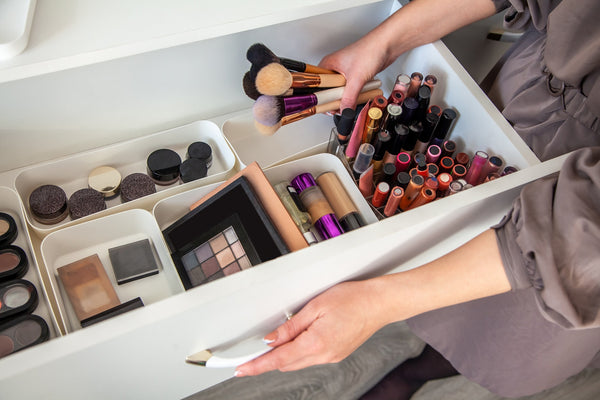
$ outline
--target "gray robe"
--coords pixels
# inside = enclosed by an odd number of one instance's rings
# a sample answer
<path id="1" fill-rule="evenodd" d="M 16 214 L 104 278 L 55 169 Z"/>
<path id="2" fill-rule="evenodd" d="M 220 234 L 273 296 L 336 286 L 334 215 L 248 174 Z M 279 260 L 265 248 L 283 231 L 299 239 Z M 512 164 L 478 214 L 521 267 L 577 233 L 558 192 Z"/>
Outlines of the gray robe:
<path id="1" fill-rule="evenodd" d="M 504 266 L 512 288 L 510 292 L 422 314 L 407 321 L 412 331 L 445 356 L 461 374 L 500 395 L 514 397 L 532 394 L 553 386 L 589 366 L 600 367 L 600 82 L 600 0 L 511 0 L 505 19 L 510 26 L 524 26 L 528 30 L 493 71 L 493 79 L 484 80 L 490 97 L 540 159 L 545 160 L 578 149 L 569 157 L 558 176 L 539 180 L 525 187 L 510 212 L 495 228 Z M 506 8 L 508 1 L 495 0 L 498 10 Z"/>

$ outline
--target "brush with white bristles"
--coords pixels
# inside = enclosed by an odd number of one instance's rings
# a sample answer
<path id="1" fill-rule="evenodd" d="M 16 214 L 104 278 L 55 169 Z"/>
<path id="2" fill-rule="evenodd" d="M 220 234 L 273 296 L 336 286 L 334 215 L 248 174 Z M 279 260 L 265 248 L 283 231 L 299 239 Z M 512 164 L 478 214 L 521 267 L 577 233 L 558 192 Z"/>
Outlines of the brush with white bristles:
<path id="1" fill-rule="evenodd" d="M 298 121 L 313 115 L 321 113 L 333 112 L 339 109 L 341 101 L 336 99 L 335 101 L 323 104 L 317 105 L 299 112 L 282 117 L 276 124 L 270 126 L 261 123 L 255 120 L 254 123 L 257 130 L 264 135 L 273 135 L 282 126 Z M 384 93 L 381 89 L 373 89 L 360 93 L 357 99 L 357 104 L 362 104 Z"/>
<path id="2" fill-rule="evenodd" d="M 296 113 L 314 106 L 331 102 L 341 99 L 345 87 L 339 87 L 318 91 L 312 94 L 293 96 L 274 96 L 262 95 L 257 98 L 253 108 L 253 113 L 255 120 L 264 125 L 270 126 L 274 125 L 285 116 Z M 381 88 L 381 80 L 372 80 L 365 84 L 360 92 Z"/>
<path id="3" fill-rule="evenodd" d="M 296 72 L 289 71 L 283 65 L 276 63 L 272 63 L 261 68 L 256 75 L 255 85 L 257 89 L 261 94 L 274 96 L 278 96 L 282 95 L 291 88 L 328 88 L 344 86 L 346 81 L 344 76 L 336 73 L 332 74 L 319 74 Z"/>

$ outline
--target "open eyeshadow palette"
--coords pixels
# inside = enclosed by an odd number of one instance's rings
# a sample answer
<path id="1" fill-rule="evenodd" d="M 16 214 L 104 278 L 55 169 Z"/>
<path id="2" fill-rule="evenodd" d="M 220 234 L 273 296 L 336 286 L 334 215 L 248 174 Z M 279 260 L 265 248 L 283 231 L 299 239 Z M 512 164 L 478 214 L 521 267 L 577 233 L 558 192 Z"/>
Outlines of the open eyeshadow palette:
<path id="1" fill-rule="evenodd" d="M 270 219 L 246 178 L 241 176 L 174 223 L 162 231 L 182 282 L 186 290 L 251 267 L 290 252 Z"/>

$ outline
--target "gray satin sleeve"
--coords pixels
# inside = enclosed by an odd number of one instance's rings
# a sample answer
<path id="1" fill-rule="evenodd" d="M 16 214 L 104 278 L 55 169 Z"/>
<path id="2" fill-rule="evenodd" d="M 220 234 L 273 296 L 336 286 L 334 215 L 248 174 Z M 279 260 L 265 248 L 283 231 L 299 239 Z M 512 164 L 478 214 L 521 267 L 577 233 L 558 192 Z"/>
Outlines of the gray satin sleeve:
<path id="1" fill-rule="evenodd" d="M 535 289 L 538 304 L 545 317 L 566 328 L 600 327 L 600 147 L 591 147 L 576 151 L 566 160 L 558 176 L 538 180 L 524 187 L 508 215 L 495 227 L 497 239 L 506 273 L 513 290 L 517 290 L 531 287 Z"/>

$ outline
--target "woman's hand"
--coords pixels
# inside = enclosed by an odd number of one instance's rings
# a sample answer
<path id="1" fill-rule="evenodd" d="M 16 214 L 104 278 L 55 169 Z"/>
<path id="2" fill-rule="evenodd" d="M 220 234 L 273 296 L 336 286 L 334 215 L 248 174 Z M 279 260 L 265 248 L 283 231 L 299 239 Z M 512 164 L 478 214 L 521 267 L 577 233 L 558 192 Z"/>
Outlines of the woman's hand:
<path id="1" fill-rule="evenodd" d="M 340 362 L 388 322 L 383 318 L 378 318 L 380 308 L 374 285 L 370 280 L 359 282 L 347 282 L 336 285 L 313 299 L 299 312 L 274 331 L 265 336 L 265 341 L 273 341 L 269 344 L 276 348 L 268 353 L 237 368 L 235 376 L 247 376 L 260 374 L 272 370 L 289 371 L 301 369 L 316 364 Z"/>

